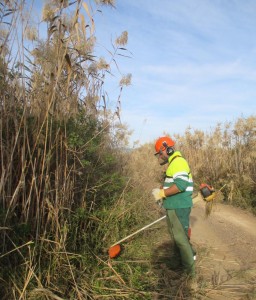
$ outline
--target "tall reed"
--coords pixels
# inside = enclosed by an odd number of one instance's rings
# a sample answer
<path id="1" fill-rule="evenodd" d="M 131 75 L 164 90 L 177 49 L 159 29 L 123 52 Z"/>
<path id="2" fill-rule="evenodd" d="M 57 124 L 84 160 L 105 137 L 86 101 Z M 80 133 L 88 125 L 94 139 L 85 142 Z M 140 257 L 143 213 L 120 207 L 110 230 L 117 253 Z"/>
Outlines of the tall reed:
<path id="1" fill-rule="evenodd" d="M 47 37 L 43 40 L 38 37 L 41 32 L 31 25 L 33 9 L 27 6 L 25 1 L 8 1 L 1 3 L 0 22 L 6 30 L 1 32 L 0 83 L 1 105 L 0 134 L 0 202 L 1 240 L 0 273 L 1 299 L 29 299 L 29 297 L 53 296 L 83 299 L 90 299 L 92 292 L 89 281 L 89 274 L 97 263 L 97 254 L 102 253 L 106 229 L 101 225 L 108 216 L 107 212 L 126 186 L 124 178 L 120 175 L 119 152 L 115 147 L 124 148 L 128 129 L 116 122 L 120 103 L 120 95 L 115 109 L 108 107 L 104 87 L 105 78 L 111 69 L 111 62 L 116 64 L 116 57 L 112 56 L 109 63 L 93 54 L 96 39 L 93 16 L 96 9 L 84 1 L 48 1 L 43 8 L 43 21 L 46 26 Z M 123 35 L 127 37 L 127 33 L 123 33 L 116 41 L 114 55 L 118 55 L 124 43 Z M 120 83 L 120 93 L 124 85 L 130 84 L 122 77 Z M 83 277 L 83 287 L 77 283 Z M 113 5 L 113 0 L 104 4 Z"/>

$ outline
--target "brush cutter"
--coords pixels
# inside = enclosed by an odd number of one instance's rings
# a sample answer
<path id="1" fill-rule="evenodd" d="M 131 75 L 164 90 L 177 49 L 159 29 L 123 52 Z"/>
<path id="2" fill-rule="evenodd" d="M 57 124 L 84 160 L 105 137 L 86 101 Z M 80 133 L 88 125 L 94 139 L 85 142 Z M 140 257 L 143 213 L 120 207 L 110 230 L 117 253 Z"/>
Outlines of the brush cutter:
<path id="1" fill-rule="evenodd" d="M 163 216 L 151 223 L 138 230 L 122 239 L 112 245 L 109 249 L 108 253 L 110 258 L 114 258 L 118 256 L 120 254 L 121 250 L 121 248 L 120 243 L 124 241 L 138 233 L 144 230 L 162 220 L 166 218 L 166 215 Z M 190 240 L 191 233 L 191 229 L 189 226 L 188 231 L 188 237 Z"/>
<path id="2" fill-rule="evenodd" d="M 114 258 L 118 256 L 120 254 L 121 250 L 121 248 L 120 243 L 123 242 L 128 239 L 142 231 L 157 223 L 162 220 L 166 218 L 166 215 L 165 215 L 160 218 L 149 224 L 136 231 L 122 239 L 118 241 L 111 246 L 110 247 L 108 251 L 109 255 L 110 258 Z M 200 200 L 197 193 L 197 195 L 196 195 L 192 197 L 193 201 L 193 205 L 194 204 Z M 188 236 L 190 239 L 191 232 L 191 228 L 189 228 L 188 231 Z M 210 200 L 212 201 L 215 199 L 213 198 Z M 221 190 L 223 188 L 222 186 Z"/>
<path id="3" fill-rule="evenodd" d="M 108 251 L 109 255 L 110 258 L 114 258 L 118 256 L 120 254 L 121 250 L 121 248 L 120 243 L 128 239 L 138 233 L 144 230 L 160 221 L 167 217 L 165 215 L 160 218 L 149 224 L 138 230 L 122 239 L 118 241 L 111 246 Z"/>

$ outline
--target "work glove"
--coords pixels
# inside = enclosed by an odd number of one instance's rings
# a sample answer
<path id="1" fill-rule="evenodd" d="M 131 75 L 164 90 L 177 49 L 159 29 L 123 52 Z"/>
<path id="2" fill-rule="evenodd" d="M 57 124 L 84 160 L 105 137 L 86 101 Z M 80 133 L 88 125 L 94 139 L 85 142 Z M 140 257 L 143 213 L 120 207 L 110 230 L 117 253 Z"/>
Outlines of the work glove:
<path id="1" fill-rule="evenodd" d="M 213 192 L 211 195 L 205 198 L 204 197 L 205 201 L 210 202 L 214 200 L 216 196 L 216 192 Z"/>
<path id="2" fill-rule="evenodd" d="M 160 200 L 161 200 L 161 199 L 166 197 L 164 191 L 164 189 L 163 189 L 156 188 L 152 190 L 152 195 L 153 195 L 156 202 Z"/>

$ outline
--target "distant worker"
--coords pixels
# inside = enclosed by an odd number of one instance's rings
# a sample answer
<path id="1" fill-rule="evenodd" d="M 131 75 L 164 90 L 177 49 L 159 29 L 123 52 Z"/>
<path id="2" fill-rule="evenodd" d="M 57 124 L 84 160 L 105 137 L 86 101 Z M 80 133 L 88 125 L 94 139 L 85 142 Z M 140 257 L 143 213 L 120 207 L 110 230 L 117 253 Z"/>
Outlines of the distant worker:
<path id="1" fill-rule="evenodd" d="M 193 205 L 192 199 L 193 185 L 193 181 L 189 166 L 186 160 L 184 159 L 179 151 L 175 151 L 174 146 L 175 142 L 169 137 L 165 136 L 157 139 L 155 143 L 156 157 L 157 155 L 161 165 L 168 163 L 163 188 L 156 188 L 151 191 L 156 201 L 162 201 L 162 205 L 166 209 L 167 217 L 167 224 L 169 233 L 170 233 L 173 249 L 172 257 L 170 258 L 170 262 L 179 262 L 183 270 L 193 278 L 195 274 L 195 264 L 194 257 L 195 253 L 189 241 L 190 217 L 191 209 Z"/>

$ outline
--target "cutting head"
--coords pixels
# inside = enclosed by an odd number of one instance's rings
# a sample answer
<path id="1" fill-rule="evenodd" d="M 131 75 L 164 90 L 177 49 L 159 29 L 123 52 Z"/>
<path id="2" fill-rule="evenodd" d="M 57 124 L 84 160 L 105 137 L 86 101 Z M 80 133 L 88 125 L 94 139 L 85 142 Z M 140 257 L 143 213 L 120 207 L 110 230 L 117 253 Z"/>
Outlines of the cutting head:
<path id="1" fill-rule="evenodd" d="M 120 254 L 121 250 L 121 246 L 118 244 L 116 245 L 115 245 L 109 248 L 108 253 L 109 253 L 109 257 L 111 258 L 115 258 Z"/>

